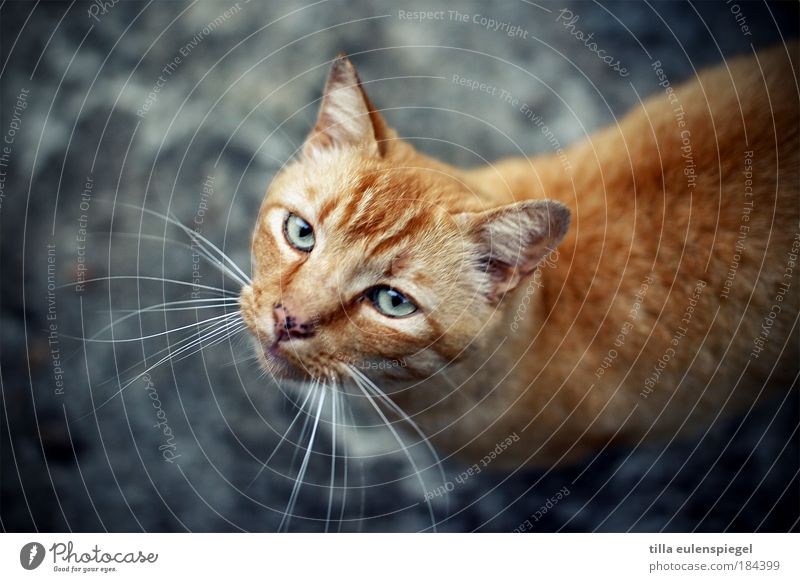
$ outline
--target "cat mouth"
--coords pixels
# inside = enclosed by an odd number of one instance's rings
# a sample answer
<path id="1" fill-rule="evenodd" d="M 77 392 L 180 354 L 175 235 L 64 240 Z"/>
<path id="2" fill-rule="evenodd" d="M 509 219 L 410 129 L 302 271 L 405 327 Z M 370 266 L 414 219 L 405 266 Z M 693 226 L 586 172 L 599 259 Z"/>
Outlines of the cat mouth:
<path id="1" fill-rule="evenodd" d="M 293 340 L 276 340 L 270 342 L 264 341 L 260 342 L 262 355 L 268 371 L 280 379 L 307 380 L 314 376 L 313 372 L 308 364 L 298 360 L 298 355 L 295 349 L 290 345 Z"/>

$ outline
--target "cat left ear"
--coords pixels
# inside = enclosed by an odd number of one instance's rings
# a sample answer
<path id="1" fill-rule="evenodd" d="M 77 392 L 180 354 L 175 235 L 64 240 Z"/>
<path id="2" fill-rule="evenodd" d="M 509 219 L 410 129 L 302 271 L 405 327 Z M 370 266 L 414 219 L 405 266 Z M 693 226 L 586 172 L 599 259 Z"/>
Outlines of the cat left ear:
<path id="1" fill-rule="evenodd" d="M 524 278 L 533 273 L 540 261 L 558 246 L 569 228 L 570 212 L 564 204 L 550 200 L 520 202 L 480 213 L 468 213 L 459 215 L 455 218 L 464 226 L 476 242 L 480 269 L 488 275 L 487 298 L 494 303 L 499 302 L 505 294 L 517 287 Z"/>
<path id="2" fill-rule="evenodd" d="M 387 135 L 387 128 L 382 118 L 369 101 L 354 67 L 345 54 L 341 53 L 333 62 L 329 72 L 317 121 L 303 147 L 304 154 L 310 156 L 319 151 L 334 147 L 357 147 L 372 155 L 379 156 L 384 153 L 384 140 Z"/>

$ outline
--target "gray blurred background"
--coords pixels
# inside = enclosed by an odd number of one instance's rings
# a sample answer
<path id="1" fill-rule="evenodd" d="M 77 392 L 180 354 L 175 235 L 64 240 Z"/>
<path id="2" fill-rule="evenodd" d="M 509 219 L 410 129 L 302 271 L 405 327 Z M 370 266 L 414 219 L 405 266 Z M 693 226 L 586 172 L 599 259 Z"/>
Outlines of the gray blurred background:
<path id="1" fill-rule="evenodd" d="M 470 2 L 299 2 L 291 1 L 98 2 L 6 1 L 0 5 L 2 64 L 0 171 L 0 389 L 0 515 L 4 531 L 275 531 L 281 522 L 304 451 L 297 448 L 298 424 L 270 459 L 297 410 L 298 402 L 260 374 L 243 335 L 151 371 L 151 385 L 140 379 L 108 399 L 194 329 L 142 341 L 85 344 L 75 338 L 90 336 L 130 310 L 189 297 L 190 288 L 141 278 L 160 277 L 191 282 L 196 268 L 182 232 L 127 204 L 169 214 L 208 237 L 248 271 L 250 229 L 270 177 L 292 156 L 313 123 L 327 65 L 340 50 L 350 55 L 375 102 L 392 125 L 424 151 L 454 164 L 475 165 L 503 156 L 552 152 L 553 144 L 516 108 L 489 94 L 453 83 L 453 74 L 503 89 L 538 113 L 564 147 L 612 122 L 658 88 L 649 63 L 658 58 L 673 82 L 690 78 L 701 68 L 798 35 L 798 3 Z M 452 492 L 433 504 L 438 531 L 512 531 L 529 517 L 534 531 L 786 531 L 797 527 L 800 505 L 797 389 L 687 441 L 608 450 L 575 466 L 499 473 L 484 471 L 460 483 L 455 479 L 465 468 L 452 458 L 443 464 Z M 346 484 L 343 459 L 338 458 L 330 529 L 348 531 L 417 531 L 431 527 L 419 483 L 388 433 L 371 427 L 352 436 Z M 331 459 L 329 431 L 320 429 L 289 530 L 318 532 L 326 528 Z M 133 338 L 185 326 L 216 311 L 149 313 L 115 325 L 113 338 Z M 575 25 L 628 70 L 624 77 L 601 61 L 558 21 L 562 8 L 579 17 Z M 468 16 L 419 21 L 407 12 L 452 9 Z M 236 290 L 236 284 L 202 265 L 202 284 Z M 535 521 L 531 516 L 564 487 L 570 492 Z M 72 287 L 70 281 L 108 276 L 139 277 Z M 411 451 L 423 467 L 432 462 L 420 446 Z M 431 469 L 423 474 L 430 489 L 442 484 Z"/>

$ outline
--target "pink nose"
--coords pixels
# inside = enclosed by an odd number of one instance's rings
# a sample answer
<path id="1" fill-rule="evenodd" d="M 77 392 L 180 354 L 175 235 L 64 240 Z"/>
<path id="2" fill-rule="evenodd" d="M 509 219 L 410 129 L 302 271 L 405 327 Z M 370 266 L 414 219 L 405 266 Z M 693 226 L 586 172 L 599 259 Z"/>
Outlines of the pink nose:
<path id="1" fill-rule="evenodd" d="M 311 321 L 303 317 L 299 318 L 293 315 L 285 305 L 281 304 L 276 304 L 273 310 L 277 341 L 283 341 L 294 338 L 298 339 L 309 338 L 313 336 L 315 332 L 314 325 Z"/>

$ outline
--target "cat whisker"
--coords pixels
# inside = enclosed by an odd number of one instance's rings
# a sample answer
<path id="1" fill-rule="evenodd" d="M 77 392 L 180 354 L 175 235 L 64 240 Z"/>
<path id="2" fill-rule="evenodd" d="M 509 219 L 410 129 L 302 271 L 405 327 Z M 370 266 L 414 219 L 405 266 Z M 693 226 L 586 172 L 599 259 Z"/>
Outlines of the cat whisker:
<path id="1" fill-rule="evenodd" d="M 342 443 L 343 453 L 342 458 L 343 472 L 343 480 L 341 506 L 339 514 L 339 520 L 338 531 L 341 532 L 342 526 L 344 519 L 347 498 L 348 484 L 348 467 L 349 463 L 348 457 L 347 438 L 344 438 Z M 339 391 L 335 396 L 335 400 L 340 409 L 343 426 L 345 426 L 344 393 Z"/>
<path id="2" fill-rule="evenodd" d="M 178 362 L 204 349 L 209 348 L 231 338 L 237 333 L 244 331 L 246 326 L 236 314 L 229 314 L 233 317 L 229 320 L 223 320 L 212 323 L 204 329 L 199 331 L 197 335 L 193 334 L 183 339 L 178 343 L 190 342 L 182 346 L 177 350 L 169 354 L 151 367 L 154 368 L 168 361 Z M 175 348 L 177 344 L 173 344 L 159 351 L 156 355 L 165 351 L 169 351 Z M 191 352 L 185 353 L 193 348 Z M 180 359 L 175 357 L 181 355 Z"/>
<path id="3" fill-rule="evenodd" d="M 125 280 L 138 280 L 155 281 L 159 282 L 186 286 L 218 293 L 223 296 L 230 297 L 238 297 L 238 291 L 236 292 L 216 287 L 204 285 L 196 283 L 172 279 L 151 276 L 133 275 L 116 275 L 114 276 L 100 277 L 83 280 L 83 284 L 102 281 Z M 64 288 L 73 287 L 77 284 L 73 282 L 57 286 L 57 288 Z"/>
<path id="4" fill-rule="evenodd" d="M 118 396 L 127 388 L 148 373 L 168 361 L 178 361 L 195 353 L 223 341 L 244 330 L 245 326 L 239 317 L 231 320 L 222 320 L 213 324 L 210 330 L 203 330 L 204 334 L 194 339 L 189 343 L 170 353 L 122 385 L 119 389 L 91 411 L 77 418 L 73 422 L 79 421 L 97 412 Z M 213 338 L 217 338 L 209 344 L 202 345 Z M 163 351 L 172 349 L 176 346 L 169 346 Z M 182 354 L 182 358 L 175 359 L 175 357 Z M 188 350 L 193 350 L 187 354 Z"/>
<path id="5" fill-rule="evenodd" d="M 223 303 L 200 305 L 193 305 L 182 307 L 166 307 L 158 310 L 145 308 L 141 309 L 133 309 L 129 310 L 123 309 L 115 310 L 119 313 L 130 314 L 136 315 L 145 313 L 149 311 L 154 311 L 157 313 L 179 311 L 190 311 L 206 309 L 214 309 L 229 308 L 233 307 L 238 309 L 238 300 Z M 213 299 L 216 301 L 220 301 L 222 299 Z M 118 320 L 114 322 L 118 324 Z"/>
<path id="6" fill-rule="evenodd" d="M 129 238 L 135 240 L 151 240 L 159 242 L 168 242 L 172 245 L 181 247 L 191 251 L 200 250 L 199 255 L 209 264 L 218 268 L 224 273 L 228 275 L 242 285 L 250 283 L 249 277 L 244 278 L 235 272 L 229 267 L 211 254 L 209 250 L 203 246 L 198 242 L 193 246 L 184 242 L 165 237 L 145 234 L 115 232 L 113 235 L 123 238 Z"/>
<path id="7" fill-rule="evenodd" d="M 359 534 L 363 528 L 363 517 L 366 504 L 366 485 L 364 463 L 364 459 L 360 456 L 358 457 L 359 467 L 359 481 L 360 485 L 359 506 L 358 514 L 359 518 L 357 522 L 358 526 L 357 531 Z M 352 409 L 348 409 L 350 414 L 350 418 L 352 426 L 356 426 L 355 418 Z"/>
<path id="8" fill-rule="evenodd" d="M 252 354 L 243 358 L 233 359 L 229 362 L 222 365 L 227 366 L 236 366 L 247 363 L 252 362 L 258 362 L 259 358 L 258 354 Z M 263 370 L 260 372 L 263 378 Z"/>
<path id="9" fill-rule="evenodd" d="M 442 462 L 427 436 L 412 418 L 384 392 L 362 372 L 353 366 L 350 366 L 351 371 L 357 375 L 364 383 L 367 388 L 372 390 L 374 394 L 378 397 L 416 432 L 431 455 L 437 468 L 443 485 L 447 483 L 447 479 L 444 470 Z M 449 501 L 446 497 L 447 510 L 449 513 Z"/>
<path id="10" fill-rule="evenodd" d="M 313 426 L 304 458 L 292 491 L 286 510 L 278 528 L 279 533 L 283 529 L 285 524 L 287 531 L 303 481 L 308 465 L 321 415 L 322 409 L 325 399 L 326 391 L 325 389 L 327 385 L 324 382 L 321 387 L 319 401 Z"/>
<path id="11" fill-rule="evenodd" d="M 301 404 L 298 411 L 270 455 L 262 464 L 259 470 L 247 486 L 246 489 L 249 489 L 256 481 L 267 467 L 269 463 L 277 452 L 281 445 L 288 440 L 287 438 L 290 432 L 301 415 L 305 413 L 307 421 L 309 416 L 305 408 L 306 405 L 311 397 L 315 392 L 317 381 L 311 385 L 305 398 Z"/>
<path id="12" fill-rule="evenodd" d="M 167 346 L 150 355 L 149 358 L 157 358 L 163 354 L 187 344 L 189 342 L 197 339 L 199 333 L 209 331 L 216 326 L 224 322 L 213 322 L 195 333 L 190 334 L 174 343 Z M 147 357 L 144 360 L 132 365 L 117 373 L 115 378 L 111 378 L 96 385 L 96 387 L 100 387 L 124 375 L 142 365 L 146 365 Z M 92 337 L 95 337 L 104 330 L 102 330 Z M 110 329 L 109 325 L 104 329 Z"/>
<path id="13" fill-rule="evenodd" d="M 357 386 L 362 392 L 370 404 L 378 414 L 393 436 L 408 460 L 413 470 L 422 490 L 423 498 L 427 498 L 427 488 L 421 473 L 408 448 L 404 443 L 391 422 L 390 422 L 381 409 L 370 395 L 359 377 L 355 374 L 351 373 L 351 377 Z M 428 499 L 423 503 L 426 503 L 431 521 L 431 530 L 436 533 L 436 521 L 432 505 Z"/>
<path id="14" fill-rule="evenodd" d="M 348 446 L 348 439 L 344 438 L 343 443 L 343 483 L 342 506 L 340 510 L 340 522 L 338 531 L 342 531 L 342 526 L 346 523 L 356 521 L 358 533 L 363 529 L 363 520 L 366 498 L 366 489 L 363 456 L 350 457 Z M 347 496 L 351 479 L 351 462 L 354 458 L 358 461 L 359 469 L 359 487 L 354 484 L 352 488 L 359 492 L 359 500 L 357 518 L 345 519 Z M 352 407 L 346 405 L 345 398 L 349 395 L 344 384 L 340 384 L 340 410 L 343 426 L 352 429 L 356 429 L 357 425 Z"/>
<path id="15" fill-rule="evenodd" d="M 227 329 L 225 334 L 220 337 L 218 337 L 206 345 L 201 345 L 198 349 L 193 352 L 183 355 L 176 360 L 171 361 L 180 361 L 191 356 L 195 353 L 214 346 L 224 342 L 229 341 L 237 334 L 246 331 L 246 325 L 242 322 L 234 322 L 234 325 Z M 209 340 L 204 339 L 199 343 L 201 344 Z"/>
<path id="16" fill-rule="evenodd" d="M 248 284 L 252 283 L 251 278 L 227 255 L 206 237 L 200 233 L 184 225 L 175 218 L 152 210 L 123 203 L 121 205 L 159 218 L 179 228 L 191 238 L 197 242 L 200 247 L 202 243 L 208 246 L 204 247 L 207 251 L 214 250 L 219 256 L 222 259 L 228 263 L 228 267 L 240 275 L 239 281 L 243 284 Z"/>
<path id="17" fill-rule="evenodd" d="M 336 387 L 336 383 L 334 381 L 331 385 L 331 428 L 332 433 L 331 442 L 331 465 L 329 489 L 328 505 L 325 528 L 325 534 L 329 529 L 333 503 L 334 485 L 336 470 L 336 411 L 338 399 Z"/>
<path id="18" fill-rule="evenodd" d="M 212 317 L 186 325 L 156 333 L 134 338 L 107 339 L 85 338 L 63 334 L 63 337 L 87 342 L 98 343 L 122 343 L 142 341 L 178 332 L 187 329 L 209 324 L 215 321 L 241 316 L 238 312 L 231 312 L 221 315 Z"/>
<path id="19" fill-rule="evenodd" d="M 310 410 L 304 411 L 304 420 L 299 434 L 295 442 L 292 442 L 294 448 L 289 465 L 290 469 L 293 469 L 302 448 L 300 444 L 307 437 L 309 426 L 313 417 L 313 409 L 317 401 L 316 399 L 320 392 L 316 390 L 320 386 L 321 379 L 317 378 L 314 378 L 311 389 L 314 394 L 314 398 L 311 403 Z"/>
<path id="20" fill-rule="evenodd" d="M 133 310 L 119 310 L 124 316 L 114 320 L 108 325 L 98 331 L 88 338 L 72 336 L 65 334 L 59 336 L 84 341 L 94 340 L 115 326 L 137 315 L 149 312 L 154 312 L 171 311 L 172 309 L 164 307 L 189 304 L 191 306 L 183 307 L 177 307 L 173 310 L 186 310 L 212 308 L 234 307 L 238 306 L 238 298 L 228 298 L 217 297 L 213 298 L 200 298 L 196 299 L 175 301 L 163 303 L 144 308 Z M 69 361 L 79 350 L 64 357 Z M 205 302 L 219 302 L 219 304 L 211 305 L 206 306 Z"/>

